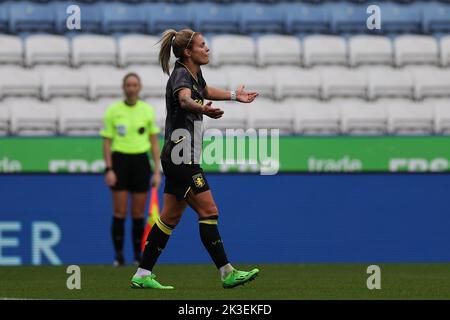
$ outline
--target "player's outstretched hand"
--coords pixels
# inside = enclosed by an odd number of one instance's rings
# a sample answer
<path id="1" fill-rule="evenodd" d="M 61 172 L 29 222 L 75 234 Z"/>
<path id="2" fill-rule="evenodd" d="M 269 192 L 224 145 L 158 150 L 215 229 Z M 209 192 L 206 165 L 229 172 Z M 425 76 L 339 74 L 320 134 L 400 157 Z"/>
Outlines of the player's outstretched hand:
<path id="1" fill-rule="evenodd" d="M 209 117 L 215 119 L 221 118 L 224 113 L 224 111 L 218 108 L 214 108 L 212 107 L 212 103 L 210 100 L 203 108 L 203 114 L 204 114 Z"/>
<path id="2" fill-rule="evenodd" d="M 236 95 L 237 101 L 244 103 L 250 103 L 260 94 L 257 92 L 247 92 L 244 90 L 246 86 L 242 85 L 238 87 L 238 88 L 236 91 Z"/>

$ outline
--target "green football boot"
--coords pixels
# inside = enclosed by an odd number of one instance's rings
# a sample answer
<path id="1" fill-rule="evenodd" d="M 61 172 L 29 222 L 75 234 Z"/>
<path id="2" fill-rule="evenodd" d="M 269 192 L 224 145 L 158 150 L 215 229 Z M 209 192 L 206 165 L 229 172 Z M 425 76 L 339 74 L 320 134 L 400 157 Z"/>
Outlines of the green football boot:
<path id="1" fill-rule="evenodd" d="M 135 276 L 131 279 L 131 288 L 135 288 L 144 289 L 148 288 L 155 289 L 174 289 L 174 287 L 172 286 L 166 286 L 162 285 L 157 281 L 155 280 L 156 276 L 155 274 L 149 274 L 151 275 L 141 277 Z"/>
<path id="2" fill-rule="evenodd" d="M 255 268 L 248 272 L 244 271 L 240 271 L 235 269 L 224 279 L 222 281 L 223 288 L 233 288 L 237 286 L 242 285 L 246 283 L 255 279 L 259 272 L 259 269 Z"/>

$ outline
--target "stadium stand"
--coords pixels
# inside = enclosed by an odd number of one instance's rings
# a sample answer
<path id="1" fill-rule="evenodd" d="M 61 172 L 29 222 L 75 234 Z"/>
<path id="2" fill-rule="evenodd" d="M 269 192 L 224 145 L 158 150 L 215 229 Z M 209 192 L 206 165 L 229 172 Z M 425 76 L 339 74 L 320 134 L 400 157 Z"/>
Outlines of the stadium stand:
<path id="1" fill-rule="evenodd" d="M 158 124 L 164 128 L 165 103 L 164 99 L 167 77 L 158 65 L 158 41 L 161 32 L 167 28 L 192 27 L 205 34 L 209 48 L 211 64 L 202 70 L 209 85 L 231 89 L 241 84 L 262 94 L 250 109 L 234 103 L 224 103 L 225 115 L 220 123 L 205 119 L 205 127 L 217 129 L 278 127 L 288 134 L 449 134 L 450 84 L 450 1 L 380 1 L 383 25 L 382 30 L 368 30 L 366 26 L 368 1 L 252 1 L 174 1 L 170 2 L 142 1 L 50 1 L 0 1 L 0 100 L 0 135 L 49 134 L 88 135 L 97 132 L 99 112 L 121 95 L 121 79 L 126 72 L 137 72 L 143 80 L 142 98 L 155 106 Z M 71 11 L 66 9 L 72 4 L 80 5 L 82 15 L 82 30 L 67 30 L 66 20 Z M 36 109 L 44 107 L 41 117 L 33 118 Z M 31 118 L 24 117 L 28 107 Z"/>

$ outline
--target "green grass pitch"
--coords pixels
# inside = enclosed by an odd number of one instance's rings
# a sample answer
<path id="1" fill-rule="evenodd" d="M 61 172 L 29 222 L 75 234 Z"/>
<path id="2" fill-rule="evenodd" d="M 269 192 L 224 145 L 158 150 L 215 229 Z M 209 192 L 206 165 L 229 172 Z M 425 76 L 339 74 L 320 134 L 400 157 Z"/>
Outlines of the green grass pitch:
<path id="1" fill-rule="evenodd" d="M 175 286 L 175 290 L 142 290 L 129 288 L 129 281 L 135 270 L 133 266 L 116 268 L 109 266 L 81 266 L 81 290 L 69 290 L 66 286 L 67 277 L 66 266 L 42 266 L 0 267 L 0 299 L 20 298 L 27 299 L 158 299 L 165 300 L 178 299 L 185 300 L 202 299 L 206 300 L 213 299 L 268 299 L 272 300 L 307 299 L 450 299 L 450 264 L 380 264 L 381 272 L 381 290 L 367 290 L 366 281 L 369 276 L 366 272 L 368 265 L 356 264 L 256 264 L 260 269 L 260 276 L 248 284 L 232 289 L 222 289 L 218 274 L 213 265 L 157 265 L 154 270 L 161 282 Z M 240 268 L 247 269 L 254 265 L 236 265 Z"/>

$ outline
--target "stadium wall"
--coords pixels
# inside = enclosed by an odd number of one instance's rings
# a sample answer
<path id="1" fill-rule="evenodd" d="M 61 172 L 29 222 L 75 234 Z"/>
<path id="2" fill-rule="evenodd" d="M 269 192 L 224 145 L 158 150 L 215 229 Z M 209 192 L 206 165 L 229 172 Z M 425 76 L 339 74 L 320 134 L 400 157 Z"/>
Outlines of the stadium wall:
<path id="1" fill-rule="evenodd" d="M 262 176 L 254 174 L 208 174 L 209 180 L 220 210 L 220 227 L 231 261 L 242 263 L 305 263 L 450 262 L 450 215 L 448 211 L 448 193 L 450 189 L 450 174 L 367 174 L 281 174 L 273 176 Z M 110 239 L 111 199 L 101 175 L 93 174 L 1 174 L 0 179 L 0 265 L 39 264 L 108 264 L 112 262 L 113 252 Z M 161 263 L 210 263 L 209 259 L 200 242 L 195 214 L 189 209 L 174 233 L 166 250 L 161 257 Z M 131 262 L 130 222 L 127 223 L 125 251 Z"/>

